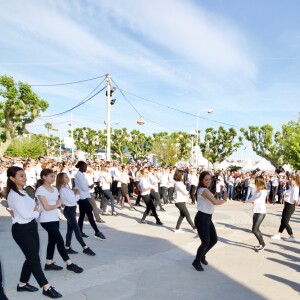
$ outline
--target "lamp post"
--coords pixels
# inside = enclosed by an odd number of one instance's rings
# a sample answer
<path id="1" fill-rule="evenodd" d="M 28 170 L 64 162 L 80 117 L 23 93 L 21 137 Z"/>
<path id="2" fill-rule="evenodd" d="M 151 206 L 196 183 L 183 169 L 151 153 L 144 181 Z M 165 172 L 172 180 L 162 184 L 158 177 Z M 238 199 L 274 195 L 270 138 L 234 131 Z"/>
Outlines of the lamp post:
<path id="1" fill-rule="evenodd" d="M 207 108 L 209 109 L 204 109 L 200 110 L 197 112 L 196 133 L 197 134 L 196 139 L 196 168 L 198 168 L 198 150 L 199 144 L 198 146 L 199 140 L 199 116 L 201 112 L 213 113 L 213 109 L 211 108 Z"/>
<path id="2" fill-rule="evenodd" d="M 193 167 L 194 163 L 194 148 L 193 150 L 194 146 L 194 137 L 198 135 L 197 134 L 195 130 L 191 130 L 190 132 L 191 138 L 191 164 Z"/>

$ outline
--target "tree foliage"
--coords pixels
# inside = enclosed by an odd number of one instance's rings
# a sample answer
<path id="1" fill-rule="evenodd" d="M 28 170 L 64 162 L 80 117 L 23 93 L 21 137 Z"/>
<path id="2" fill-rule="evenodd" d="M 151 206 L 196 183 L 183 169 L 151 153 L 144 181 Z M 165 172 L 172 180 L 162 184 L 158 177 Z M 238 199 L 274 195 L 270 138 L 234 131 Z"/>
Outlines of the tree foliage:
<path id="1" fill-rule="evenodd" d="M 228 157 L 239 148 L 242 144 L 242 137 L 238 137 L 236 141 L 237 132 L 234 128 L 230 128 L 227 130 L 220 126 L 218 130 L 211 128 L 206 128 L 205 133 L 204 142 L 200 143 L 200 147 L 204 157 L 209 160 L 213 164 L 220 163 Z"/>
<path id="2" fill-rule="evenodd" d="M 189 158 L 191 150 L 191 137 L 189 133 L 183 132 L 179 131 L 181 132 L 174 132 L 170 134 L 170 138 L 176 146 L 177 152 L 177 158 L 180 160 L 186 160 Z"/>
<path id="3" fill-rule="evenodd" d="M 1 157 L 15 138 L 27 132 L 26 125 L 31 123 L 38 117 L 41 112 L 45 111 L 48 107 L 48 103 L 40 98 L 37 94 L 34 93 L 28 84 L 20 82 L 16 83 L 13 78 L 5 75 L 6 76 L 0 76 L 0 144 L 0 157 Z"/>
<path id="4" fill-rule="evenodd" d="M 159 162 L 160 162 L 162 166 L 166 166 L 173 165 L 178 161 L 176 146 L 176 144 L 171 139 L 167 138 L 163 139 L 155 139 L 153 143 L 152 152 L 156 157 L 158 161 Z"/>
<path id="5" fill-rule="evenodd" d="M 123 129 L 113 129 L 111 133 L 111 151 L 116 154 L 120 159 L 121 162 L 123 162 L 123 158 L 125 153 L 128 152 L 128 147 L 130 143 L 130 136 L 126 128 L 121 128 Z"/>
<path id="6" fill-rule="evenodd" d="M 242 128 L 241 131 L 244 135 L 244 136 L 248 141 L 252 142 L 252 148 L 255 153 L 260 156 L 267 160 L 275 167 L 281 166 L 284 162 L 284 152 L 283 143 L 284 137 L 280 131 L 275 132 L 272 126 L 267 124 L 260 127 L 256 126 L 250 126 L 246 129 Z"/>

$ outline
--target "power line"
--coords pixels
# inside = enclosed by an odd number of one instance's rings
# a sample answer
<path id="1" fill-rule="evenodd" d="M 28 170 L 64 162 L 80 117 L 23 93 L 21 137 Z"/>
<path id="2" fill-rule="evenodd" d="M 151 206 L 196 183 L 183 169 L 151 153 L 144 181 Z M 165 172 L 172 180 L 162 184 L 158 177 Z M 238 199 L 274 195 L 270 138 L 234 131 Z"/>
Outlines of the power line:
<path id="1" fill-rule="evenodd" d="M 218 123 L 220 124 L 229 126 L 238 128 L 242 128 L 242 127 L 235 125 L 219 121 L 204 117 L 196 115 L 197 114 L 190 113 L 173 107 L 151 100 L 145 98 L 137 95 L 131 92 L 124 90 L 120 90 L 121 93 L 124 92 L 129 94 L 135 97 L 145 101 L 159 105 L 178 112 L 192 116 L 197 117 L 201 119 L 208 120 L 212 122 Z"/>
<path id="2" fill-rule="evenodd" d="M 76 81 L 64 83 L 52 84 L 30 84 L 30 86 L 42 87 L 53 86 L 59 86 L 75 84 L 94 80 L 107 76 L 105 75 L 107 74 L 100 76 L 92 78 Z"/>

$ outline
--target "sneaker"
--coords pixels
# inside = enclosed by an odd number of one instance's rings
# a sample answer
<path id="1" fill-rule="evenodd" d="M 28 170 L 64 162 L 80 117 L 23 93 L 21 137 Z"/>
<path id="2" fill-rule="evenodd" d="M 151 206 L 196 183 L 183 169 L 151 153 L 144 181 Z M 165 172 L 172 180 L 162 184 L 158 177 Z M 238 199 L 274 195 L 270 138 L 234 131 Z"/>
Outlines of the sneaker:
<path id="1" fill-rule="evenodd" d="M 70 271 L 72 271 L 76 273 L 81 273 L 83 272 L 83 268 L 82 268 L 77 265 L 73 263 L 71 264 L 66 266 L 66 269 Z"/>
<path id="2" fill-rule="evenodd" d="M 177 233 L 183 233 L 185 232 L 181 229 L 175 229 L 174 232 Z"/>
<path id="3" fill-rule="evenodd" d="M 82 232 L 82 237 L 85 238 L 89 238 L 89 236 Z"/>
<path id="4" fill-rule="evenodd" d="M 254 246 L 254 249 L 257 250 L 261 248 L 263 246 L 260 245 L 258 246 Z"/>
<path id="5" fill-rule="evenodd" d="M 91 256 L 95 256 L 96 254 L 89 248 L 85 248 L 87 249 L 83 249 L 83 253 L 88 255 Z"/>
<path id="6" fill-rule="evenodd" d="M 198 271 L 204 271 L 204 270 L 200 263 L 194 260 L 192 264 L 194 268 Z"/>
<path id="7" fill-rule="evenodd" d="M 160 221 L 156 221 L 156 225 L 158 225 L 162 226 L 164 224 L 159 220 Z"/>
<path id="8" fill-rule="evenodd" d="M 67 253 L 68 254 L 78 254 L 78 252 L 74 250 L 70 247 L 71 248 L 67 248 L 65 249 Z"/>
<path id="9" fill-rule="evenodd" d="M 117 212 L 113 212 L 112 215 L 113 216 L 118 216 L 118 213 Z"/>
<path id="10" fill-rule="evenodd" d="M 42 294 L 50 298 L 60 298 L 63 296 L 55 290 L 54 287 L 50 286 L 47 290 L 44 290 L 44 288 Z"/>
<path id="11" fill-rule="evenodd" d="M 147 224 L 146 220 L 145 219 L 141 219 L 141 222 L 139 223 L 143 224 Z"/>
<path id="12" fill-rule="evenodd" d="M 262 246 L 262 245 L 256 250 L 259 252 L 263 252 L 266 247 L 267 246 Z"/>
<path id="13" fill-rule="evenodd" d="M 17 291 L 20 292 L 26 291 L 27 292 L 35 292 L 39 290 L 39 289 L 33 286 L 28 283 L 27 283 L 23 286 L 19 286 L 19 283 L 17 286 Z"/>
<path id="14" fill-rule="evenodd" d="M 208 262 L 204 256 L 201 260 L 201 263 L 204 265 L 208 265 Z"/>
<path id="15" fill-rule="evenodd" d="M 107 217 L 108 213 L 106 212 L 102 212 L 102 215 L 106 215 Z"/>
<path id="16" fill-rule="evenodd" d="M 63 270 L 63 267 L 59 266 L 54 263 L 50 264 L 45 264 L 44 270 L 47 271 L 53 270 L 54 271 L 58 271 Z"/>
<path id="17" fill-rule="evenodd" d="M 286 238 L 285 241 L 293 242 L 297 240 L 295 238 L 290 236 L 291 237 Z"/>
<path id="18" fill-rule="evenodd" d="M 95 237 L 102 240 L 105 240 L 106 238 L 103 234 L 102 232 L 99 232 L 95 234 Z"/>
<path id="19" fill-rule="evenodd" d="M 280 240 L 281 238 L 280 234 L 276 234 L 272 236 L 271 239 Z"/>

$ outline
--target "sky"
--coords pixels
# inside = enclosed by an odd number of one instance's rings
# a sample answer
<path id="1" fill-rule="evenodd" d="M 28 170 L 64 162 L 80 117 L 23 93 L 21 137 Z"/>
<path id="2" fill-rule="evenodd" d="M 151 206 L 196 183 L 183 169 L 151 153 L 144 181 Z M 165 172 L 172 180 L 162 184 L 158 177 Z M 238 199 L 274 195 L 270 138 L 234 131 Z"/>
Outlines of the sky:
<path id="1" fill-rule="evenodd" d="M 102 76 L 109 73 L 113 81 L 112 85 L 120 88 L 113 95 L 117 102 L 111 108 L 112 128 L 137 129 L 147 134 L 163 131 L 171 132 L 178 131 L 189 132 L 196 128 L 197 120 L 196 116 L 199 111 L 199 128 L 203 134 L 206 128 L 223 126 L 227 128 L 233 126 L 238 131 L 242 126 L 271 124 L 277 131 L 283 124 L 298 118 L 300 93 L 300 21 L 299 16 L 300 2 L 296 0 L 253 0 L 249 1 L 231 0 L 116 0 L 112 1 L 94 0 L 74 0 L 70 1 L 50 0 L 45 1 L 35 0 L 0 0 L 0 75 L 10 75 L 16 80 L 35 85 L 43 85 L 72 82 Z M 36 122 L 28 127 L 31 132 L 46 133 L 44 122 L 50 122 L 65 136 L 69 127 L 70 113 L 54 118 L 46 117 L 68 110 L 85 98 L 105 77 L 73 85 L 53 86 L 33 86 L 33 90 L 43 99 L 49 103 L 49 107 Z M 74 127 L 90 127 L 97 130 L 105 128 L 106 110 L 105 91 L 71 112 Z M 142 127 L 136 123 L 141 115 L 146 123 Z M 213 108 L 213 113 L 207 114 L 207 108 Z"/>

